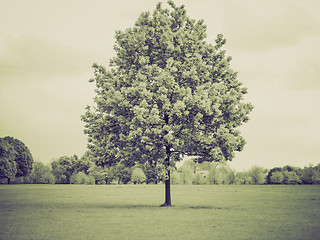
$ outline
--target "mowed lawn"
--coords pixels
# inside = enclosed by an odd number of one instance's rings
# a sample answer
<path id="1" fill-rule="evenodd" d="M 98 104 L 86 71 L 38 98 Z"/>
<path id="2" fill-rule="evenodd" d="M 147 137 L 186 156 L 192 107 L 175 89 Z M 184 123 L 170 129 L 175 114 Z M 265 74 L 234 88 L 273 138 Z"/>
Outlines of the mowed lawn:
<path id="1" fill-rule="evenodd" d="M 191 185 L 172 185 L 172 200 L 175 207 L 165 208 L 158 207 L 164 200 L 164 185 L 159 185 L 105 185 L 101 186 L 73 185 L 0 185 L 0 239 L 42 239 L 96 239 L 241 239 L 320 239 L 320 186 L 262 186 L 208 185 L 199 186 Z"/>

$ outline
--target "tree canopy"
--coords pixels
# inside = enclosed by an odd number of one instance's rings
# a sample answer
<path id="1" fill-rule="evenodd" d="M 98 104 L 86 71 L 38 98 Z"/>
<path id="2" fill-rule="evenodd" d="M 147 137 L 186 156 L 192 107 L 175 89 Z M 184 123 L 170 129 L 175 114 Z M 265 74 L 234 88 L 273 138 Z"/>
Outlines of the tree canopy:
<path id="1" fill-rule="evenodd" d="M 32 171 L 33 159 L 32 155 L 30 151 L 23 142 L 19 140 L 12 137 L 6 136 L 8 137 L 0 138 L 0 178 L 7 178 L 9 183 L 11 178 L 25 176 Z"/>
<path id="2" fill-rule="evenodd" d="M 166 186 L 166 205 L 171 205 L 170 190 L 170 168 L 185 156 L 198 156 L 197 161 L 226 161 L 234 159 L 234 151 L 241 151 L 245 144 L 245 139 L 240 135 L 239 126 L 249 120 L 248 115 L 253 108 L 252 104 L 243 102 L 247 90 L 237 79 L 237 73 L 230 68 L 231 57 L 226 56 L 226 51 L 222 49 L 226 41 L 222 34 L 218 35 L 214 45 L 206 42 L 206 26 L 203 20 L 196 21 L 188 17 L 184 6 L 177 6 L 171 1 L 167 1 L 172 9 L 163 9 L 159 2 L 153 13 L 145 12 L 141 14 L 134 26 L 123 31 L 115 31 L 116 42 L 114 48 L 117 54 L 110 62 L 110 68 L 95 64 L 93 65 L 95 77 L 89 81 L 96 83 L 95 107 L 88 107 L 82 119 L 85 123 L 85 132 L 88 136 L 88 146 L 100 165 L 107 166 L 112 166 L 122 162 L 129 166 L 139 163 L 148 163 L 162 173 Z"/>
<path id="3" fill-rule="evenodd" d="M 78 161 L 78 157 L 75 155 L 71 157 L 67 156 L 64 156 L 51 162 L 52 172 L 55 178 L 56 183 L 61 184 L 69 184 L 71 176 L 75 170 L 76 164 Z"/>

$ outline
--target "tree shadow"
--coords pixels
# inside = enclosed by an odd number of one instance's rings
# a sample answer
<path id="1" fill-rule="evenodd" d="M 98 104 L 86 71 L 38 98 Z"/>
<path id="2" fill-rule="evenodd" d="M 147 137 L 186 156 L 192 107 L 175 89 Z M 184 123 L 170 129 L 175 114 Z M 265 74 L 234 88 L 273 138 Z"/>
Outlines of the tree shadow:
<path id="1" fill-rule="evenodd" d="M 139 204 L 98 204 L 100 205 L 93 206 L 91 207 L 106 209 L 145 209 L 160 208 L 160 206 L 158 205 Z"/>
<path id="2" fill-rule="evenodd" d="M 185 210 L 191 209 L 195 210 L 217 210 L 228 209 L 228 207 L 224 207 L 205 205 L 173 205 L 169 207 L 162 207 L 161 205 L 151 204 L 124 203 L 110 203 L 96 202 L 92 203 L 88 202 L 67 202 L 69 203 L 56 202 L 44 203 L 34 202 L 32 203 L 23 203 L 15 204 L 15 208 L 26 208 L 49 209 L 76 209 L 80 210 L 89 209 L 126 209 L 131 210 L 138 209 L 142 210 L 143 209 L 147 210 L 150 209 L 162 209 Z"/>
<path id="3" fill-rule="evenodd" d="M 158 205 L 138 204 L 132 204 L 134 205 L 126 204 L 103 204 L 105 205 L 101 205 L 100 208 L 109 209 L 166 209 L 185 210 L 189 209 L 198 210 L 218 210 L 229 209 L 216 206 L 198 205 L 193 205 L 189 206 L 185 205 L 174 205 L 163 207 L 162 205 Z"/>

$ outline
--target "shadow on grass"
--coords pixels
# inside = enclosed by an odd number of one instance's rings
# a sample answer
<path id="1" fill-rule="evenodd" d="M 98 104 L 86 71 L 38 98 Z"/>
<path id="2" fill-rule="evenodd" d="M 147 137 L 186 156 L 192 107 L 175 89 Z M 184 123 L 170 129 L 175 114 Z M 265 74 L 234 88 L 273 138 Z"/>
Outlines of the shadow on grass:
<path id="1" fill-rule="evenodd" d="M 223 208 L 222 207 L 210 206 L 186 206 L 186 208 L 193 209 L 211 209 L 222 210 Z"/>
<path id="2" fill-rule="evenodd" d="M 196 206 L 180 205 L 176 205 L 168 206 L 164 207 L 160 205 L 137 204 L 129 205 L 131 204 L 129 204 L 102 204 L 98 206 L 90 206 L 94 208 L 111 209 L 168 209 L 185 210 L 189 209 L 200 210 L 207 210 L 211 209 L 212 210 L 219 210 L 226 209 L 228 208 L 224 208 L 215 206 Z"/>
<path id="3" fill-rule="evenodd" d="M 96 203 L 82 202 L 64 203 L 52 202 L 48 203 L 40 202 L 42 203 L 36 202 L 31 203 L 27 203 L 9 204 L 6 208 L 20 209 L 24 209 L 28 208 L 35 209 L 55 209 L 59 210 L 76 209 L 80 210 L 81 209 L 129 209 L 127 210 L 134 209 L 146 210 L 155 209 L 163 209 L 182 210 L 186 210 L 190 209 L 197 210 L 218 210 L 229 209 L 226 207 L 213 206 L 203 205 L 173 205 L 169 207 L 161 207 L 161 205 L 147 204 L 141 204 L 119 203 Z"/>
<path id="4" fill-rule="evenodd" d="M 139 204 L 106 204 L 105 204 L 99 204 L 101 205 L 91 206 L 95 208 L 110 209 L 145 209 L 160 208 L 160 206 L 158 205 Z"/>

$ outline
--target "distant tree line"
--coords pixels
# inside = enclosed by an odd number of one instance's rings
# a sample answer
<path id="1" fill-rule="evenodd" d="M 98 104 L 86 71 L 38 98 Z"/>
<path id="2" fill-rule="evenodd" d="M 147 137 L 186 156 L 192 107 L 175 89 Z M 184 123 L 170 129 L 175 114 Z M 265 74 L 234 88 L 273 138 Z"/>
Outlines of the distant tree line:
<path id="1" fill-rule="evenodd" d="M 71 156 L 63 156 L 57 159 L 55 159 L 49 164 L 45 164 L 41 162 L 33 162 L 32 169 L 27 175 L 22 176 L 12 177 L 10 183 L 19 184 L 126 184 L 131 182 L 135 184 L 148 183 L 157 183 L 161 180 L 157 176 L 156 171 L 146 164 L 137 165 L 133 167 L 129 167 L 122 164 L 110 167 L 106 167 L 97 166 L 92 157 L 86 152 L 80 159 L 77 155 Z M 0 183 L 9 183 L 6 178 L 1 178 Z"/>
<path id="2" fill-rule="evenodd" d="M 88 151 L 80 159 L 77 155 L 71 156 L 64 156 L 53 160 L 50 164 L 46 164 L 33 160 L 32 154 L 23 142 L 17 139 L 10 137 L 0 138 L 0 183 L 49 184 L 126 184 L 130 183 L 137 184 L 156 184 L 163 180 L 163 169 L 155 166 L 152 161 L 135 162 L 127 161 L 121 161 L 113 165 L 105 165 L 101 159 L 94 156 Z M 251 184 L 255 185 L 262 184 L 320 184 L 320 163 L 315 166 L 311 165 L 303 168 L 288 166 L 280 167 L 276 167 L 269 170 L 258 166 L 253 166 L 247 171 L 238 172 L 230 168 L 226 162 L 205 162 L 200 163 L 189 160 L 183 162 L 182 166 L 173 169 L 170 180 L 172 184 L 192 184 L 196 185 L 205 184 Z"/>
<path id="3" fill-rule="evenodd" d="M 13 178 L 11 182 L 17 184 L 21 183 L 28 184 L 95 184 L 99 185 L 106 184 L 126 184 L 130 183 L 137 184 L 157 184 L 162 180 L 160 170 L 152 168 L 148 163 L 138 164 L 133 167 L 129 167 L 121 163 L 111 167 L 103 166 L 97 166 L 93 157 L 86 153 L 81 157 L 75 156 L 63 156 L 54 160 L 50 164 L 46 164 L 39 162 L 34 162 L 31 172 L 24 176 L 18 176 Z M 269 184 L 320 184 L 320 164 L 313 166 L 312 165 L 303 168 L 287 166 L 281 167 L 276 167 L 269 170 L 262 167 L 256 166 L 251 167 L 248 171 L 242 171 L 238 172 L 230 168 L 226 162 L 210 162 L 196 163 L 191 160 L 183 162 L 183 165 L 176 169 L 172 172 L 171 181 L 172 184 L 191 184 L 195 185 L 212 184 L 235 184 L 239 185 L 248 184 L 254 185 Z M 7 183 L 3 179 L 1 183 Z"/>
<path id="4" fill-rule="evenodd" d="M 192 161 L 187 161 L 178 169 L 173 174 L 172 184 L 247 184 L 255 185 L 268 184 L 285 184 L 289 185 L 298 184 L 320 184 L 320 164 L 315 166 L 311 165 L 303 168 L 288 166 L 280 167 L 276 167 L 269 170 L 262 167 L 256 166 L 251 167 L 248 171 L 237 172 L 229 167 L 226 162 L 216 163 L 218 162 L 206 163 L 196 163 Z"/>

